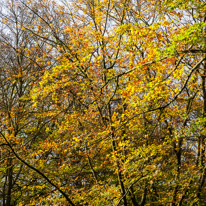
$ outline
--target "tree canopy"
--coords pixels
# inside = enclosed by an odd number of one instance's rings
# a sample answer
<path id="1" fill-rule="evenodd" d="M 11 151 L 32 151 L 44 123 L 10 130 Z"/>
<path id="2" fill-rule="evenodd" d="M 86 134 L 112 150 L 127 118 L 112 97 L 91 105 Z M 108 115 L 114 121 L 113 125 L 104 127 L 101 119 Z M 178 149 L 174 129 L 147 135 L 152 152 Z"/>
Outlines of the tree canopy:
<path id="1" fill-rule="evenodd" d="M 87 205 L 99 206 L 103 205 L 128 206 L 166 205 L 171 206 L 202 205 L 206 204 L 206 64 L 206 4 L 203 0 L 60 0 L 7 0 L 2 3 L 0 13 L 0 183 L 0 205 L 7 206 L 20 205 L 70 205 L 74 206 Z"/>

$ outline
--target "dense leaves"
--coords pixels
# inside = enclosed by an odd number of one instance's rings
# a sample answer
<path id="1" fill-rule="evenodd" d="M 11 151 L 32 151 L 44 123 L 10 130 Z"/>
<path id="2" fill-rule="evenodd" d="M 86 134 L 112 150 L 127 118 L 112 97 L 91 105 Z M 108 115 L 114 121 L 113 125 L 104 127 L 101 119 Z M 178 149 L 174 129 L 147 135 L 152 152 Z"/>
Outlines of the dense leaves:
<path id="1" fill-rule="evenodd" d="M 6 206 L 13 205 L 133 205 L 205 205 L 206 153 L 206 23 L 206 3 L 200 0 L 176 1 L 90 0 L 61 1 L 41 0 L 11 0 L 6 2 L 1 12 L 0 51 L 0 119 L 1 178 L 0 187 L 1 204 Z"/>

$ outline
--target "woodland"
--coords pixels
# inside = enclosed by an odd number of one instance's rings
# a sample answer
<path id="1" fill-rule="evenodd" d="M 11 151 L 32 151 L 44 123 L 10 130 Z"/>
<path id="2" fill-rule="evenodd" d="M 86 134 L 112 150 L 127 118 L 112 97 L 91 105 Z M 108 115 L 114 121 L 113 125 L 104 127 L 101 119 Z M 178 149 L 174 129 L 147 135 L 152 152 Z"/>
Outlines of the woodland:
<path id="1" fill-rule="evenodd" d="M 206 4 L 205 0 L 2 0 L 0 6 L 0 205 L 5 206 L 124 206 L 206 206 L 206 200 Z"/>

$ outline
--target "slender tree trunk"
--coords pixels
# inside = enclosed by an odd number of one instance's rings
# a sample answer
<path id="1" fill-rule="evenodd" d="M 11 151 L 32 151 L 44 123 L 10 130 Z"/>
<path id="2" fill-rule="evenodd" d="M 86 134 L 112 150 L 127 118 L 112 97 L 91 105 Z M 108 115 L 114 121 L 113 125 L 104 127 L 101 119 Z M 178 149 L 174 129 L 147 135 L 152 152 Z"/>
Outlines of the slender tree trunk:
<path id="1" fill-rule="evenodd" d="M 11 198 L 12 184 L 13 168 L 12 164 L 12 160 L 10 157 L 8 160 L 7 170 L 8 184 L 7 195 L 6 202 L 6 206 L 10 206 L 11 204 L 11 200 L 12 196 Z"/>
<path id="2" fill-rule="evenodd" d="M 117 158 L 116 161 L 118 172 L 117 172 L 119 184 L 121 188 L 121 192 L 123 196 L 124 194 L 123 200 L 124 202 L 124 206 L 127 206 L 127 202 L 126 195 L 124 195 L 125 193 L 126 192 L 123 181 L 122 180 L 122 174 L 120 168 L 119 162 Z M 113 152 L 117 151 L 116 150 L 116 145 L 114 140 L 113 139 L 112 144 Z M 112 133 L 113 137 L 114 137 L 114 136 Z"/>

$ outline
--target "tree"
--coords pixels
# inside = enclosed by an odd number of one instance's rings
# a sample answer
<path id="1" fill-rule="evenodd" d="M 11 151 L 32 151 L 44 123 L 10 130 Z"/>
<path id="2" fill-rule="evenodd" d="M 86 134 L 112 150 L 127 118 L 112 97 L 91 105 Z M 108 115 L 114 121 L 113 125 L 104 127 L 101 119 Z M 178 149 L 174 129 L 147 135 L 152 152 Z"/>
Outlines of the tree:
<path id="1" fill-rule="evenodd" d="M 14 22 L 19 26 L 12 26 L 7 16 L 3 24 L 21 31 L 21 45 L 8 47 L 2 34 L 2 48 L 7 51 L 13 47 L 15 51 L 7 66 L 2 66 L 2 72 L 5 76 L 1 86 L 3 102 L 9 103 L 9 97 L 14 98 L 12 106 L 1 106 L 1 136 L 3 156 L 9 157 L 4 163 L 4 185 L 9 189 L 1 195 L 7 199 L 4 204 L 11 205 L 11 196 L 15 200 L 17 205 L 37 204 L 56 205 L 171 205 L 204 205 L 206 201 L 204 196 L 205 190 L 205 119 L 206 107 L 205 74 L 206 69 L 205 42 L 205 3 L 201 1 L 121 1 L 99 1 L 93 0 L 68 2 L 42 1 L 35 0 L 31 1 L 19 1 L 16 5 L 13 1 L 9 11 L 17 11 L 12 8 L 19 4 L 24 8 Z M 22 69 L 21 75 L 15 73 L 9 65 L 14 61 L 17 66 L 16 60 L 20 55 L 25 62 L 17 67 Z M 10 177 L 12 183 L 18 179 L 19 191 L 7 181 Z M 25 87 L 24 91 L 19 95 L 19 87 Z M 14 41 L 20 37 L 16 35 L 11 37 Z M 20 172 L 16 173 L 13 168 L 18 168 Z M 27 171 L 30 177 L 25 177 Z M 27 18 L 22 18 L 23 13 Z"/>

